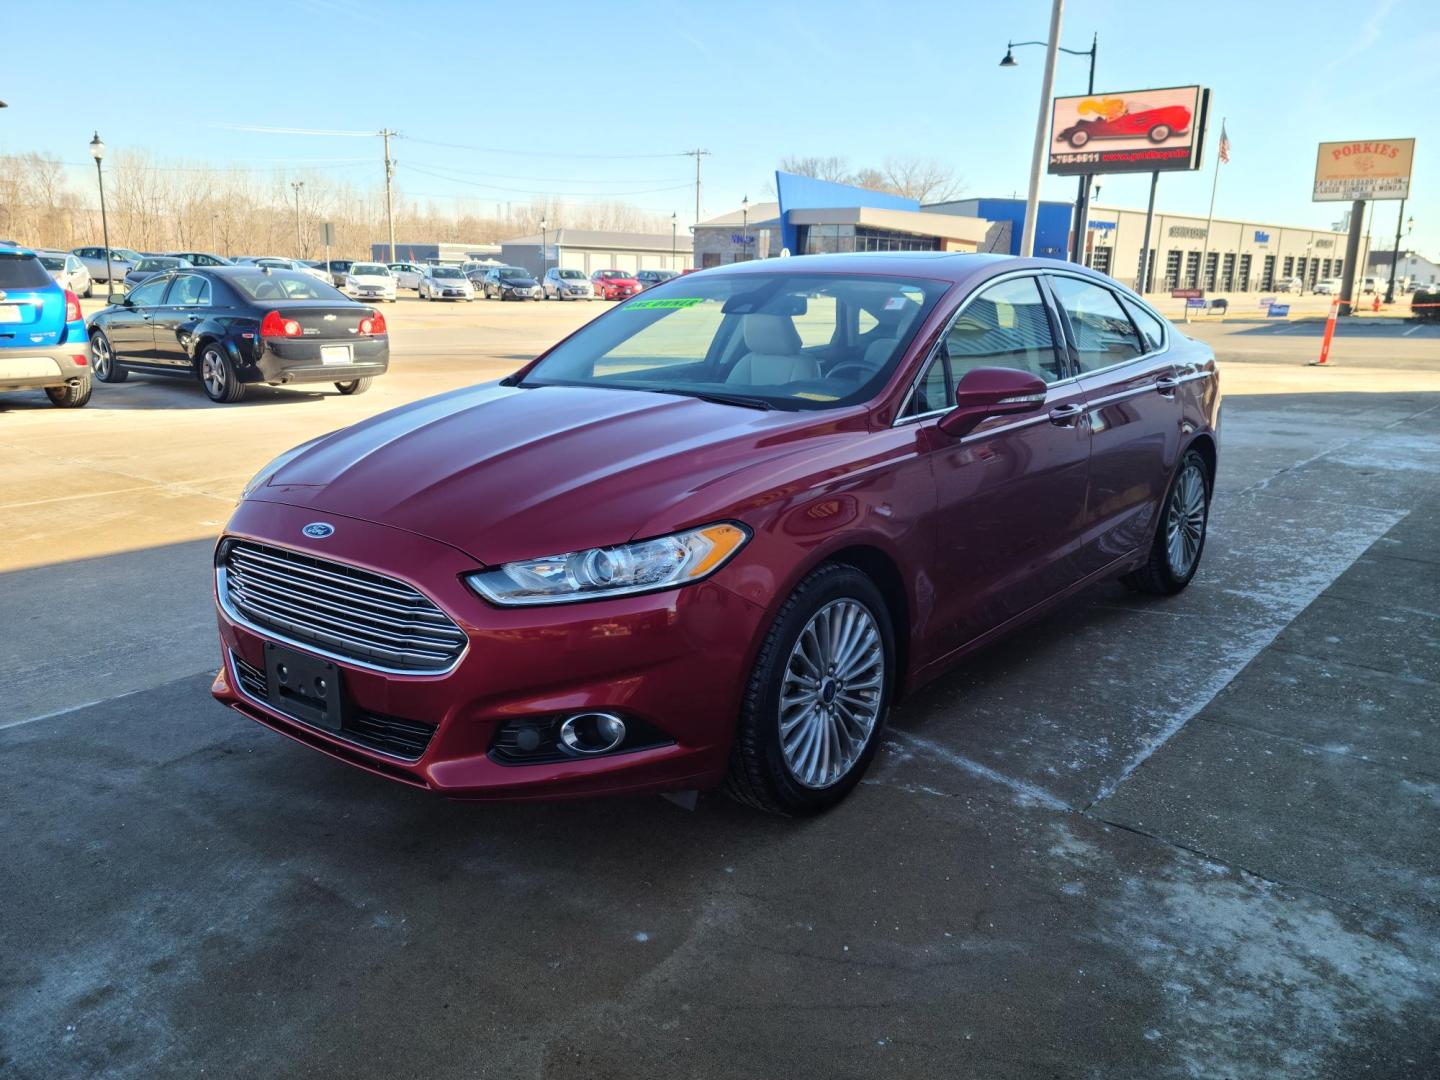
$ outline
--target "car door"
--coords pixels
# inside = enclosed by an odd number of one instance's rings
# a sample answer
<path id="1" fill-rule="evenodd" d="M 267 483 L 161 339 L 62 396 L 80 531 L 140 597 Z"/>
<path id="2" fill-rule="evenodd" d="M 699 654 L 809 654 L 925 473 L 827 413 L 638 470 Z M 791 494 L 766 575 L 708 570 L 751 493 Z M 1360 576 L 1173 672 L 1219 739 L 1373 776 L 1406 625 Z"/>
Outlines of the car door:
<path id="1" fill-rule="evenodd" d="M 154 361 L 154 337 L 152 321 L 171 279 L 169 274 L 160 274 L 147 279 L 131 291 L 122 303 L 107 316 L 104 328 L 114 353 L 119 358 L 149 363 Z"/>
<path id="2" fill-rule="evenodd" d="M 211 286 L 209 281 L 198 274 L 188 273 L 176 275 L 161 304 L 154 309 L 151 321 L 154 335 L 154 359 L 156 363 L 171 367 L 188 368 L 192 363 L 189 349 L 190 331 L 198 320 L 204 316 L 211 303 Z"/>
<path id="3" fill-rule="evenodd" d="M 1090 442 L 1081 392 L 1070 368 L 1058 316 L 1035 273 L 1021 273 L 986 282 L 956 311 L 916 384 L 911 412 L 925 428 L 937 497 L 934 582 L 937 626 L 945 627 L 950 647 L 957 647 L 1018 616 L 1072 585 L 1081 576 L 1075 558 L 1081 537 Z M 955 402 L 956 386 L 969 370 L 1010 367 L 1040 376 L 1048 384 L 1044 402 L 1030 414 L 990 417 L 961 439 L 946 435 L 935 425 Z"/>
<path id="4" fill-rule="evenodd" d="M 1178 452 L 1181 412 L 1177 394 L 1178 382 L 1162 323 L 1150 312 L 1151 326 L 1143 336 L 1125 306 L 1146 309 L 1098 280 L 1052 270 L 1047 279 L 1064 318 L 1067 340 L 1083 391 L 1091 435 L 1091 459 L 1085 513 L 1085 541 L 1080 554 L 1082 570 L 1095 572 L 1149 542 L 1156 515 L 1163 500 Z"/>

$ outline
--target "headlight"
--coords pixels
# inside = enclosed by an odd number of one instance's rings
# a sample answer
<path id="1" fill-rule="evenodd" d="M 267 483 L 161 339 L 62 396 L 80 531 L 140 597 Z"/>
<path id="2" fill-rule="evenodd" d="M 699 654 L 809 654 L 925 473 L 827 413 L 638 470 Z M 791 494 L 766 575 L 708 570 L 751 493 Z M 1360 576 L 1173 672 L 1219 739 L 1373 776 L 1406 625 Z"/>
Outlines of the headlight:
<path id="1" fill-rule="evenodd" d="M 467 575 L 466 581 L 487 600 L 502 606 L 524 606 L 575 602 L 679 587 L 704 579 L 724 565 L 749 540 L 749 531 L 732 523 L 721 523 L 668 536 L 628 544 L 507 563 L 500 567 Z"/>
<path id="2" fill-rule="evenodd" d="M 317 443 L 328 437 L 328 433 L 289 449 L 277 456 L 252 477 L 241 491 L 240 499 L 242 500 L 261 487 L 277 472 L 285 465 Z"/>

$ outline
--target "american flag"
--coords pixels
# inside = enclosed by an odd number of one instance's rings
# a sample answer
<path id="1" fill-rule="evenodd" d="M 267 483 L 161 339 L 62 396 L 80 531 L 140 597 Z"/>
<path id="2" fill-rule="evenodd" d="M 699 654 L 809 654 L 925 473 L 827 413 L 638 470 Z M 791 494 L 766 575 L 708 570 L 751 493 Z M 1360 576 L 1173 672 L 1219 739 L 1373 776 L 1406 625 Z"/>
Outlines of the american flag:
<path id="1" fill-rule="evenodd" d="M 1219 145 L 1219 159 L 1220 163 L 1229 163 L 1230 159 L 1230 143 L 1226 132 L 1224 123 L 1222 121 L 1222 130 Z"/>

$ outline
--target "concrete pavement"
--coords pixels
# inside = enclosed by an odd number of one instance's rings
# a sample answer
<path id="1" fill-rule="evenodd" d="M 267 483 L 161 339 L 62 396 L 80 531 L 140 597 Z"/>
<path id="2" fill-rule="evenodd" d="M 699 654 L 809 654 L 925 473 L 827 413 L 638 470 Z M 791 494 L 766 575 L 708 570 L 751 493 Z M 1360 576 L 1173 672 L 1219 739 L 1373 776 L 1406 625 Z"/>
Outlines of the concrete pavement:
<path id="1" fill-rule="evenodd" d="M 1107 586 L 977 658 L 899 708 L 876 767 L 852 800 L 816 822 L 772 822 L 711 796 L 692 814 L 655 799 L 512 807 L 452 805 L 346 768 L 213 705 L 206 693 L 216 650 L 209 623 L 207 516 L 223 518 L 228 483 L 271 452 L 384 399 L 285 399 L 232 410 L 169 404 L 194 388 L 127 384 L 88 430 L 57 430 L 81 415 L 0 406 L 5 461 L 64 448 L 94 486 L 23 520 L 5 506 L 0 581 L 0 758 L 7 770 L 4 964 L 0 964 L 0 1075 L 55 1076 L 818 1077 L 1421 1077 L 1440 1069 L 1440 842 L 1440 595 L 1440 374 L 1372 368 L 1313 373 L 1292 361 L 1227 368 L 1222 460 L 1209 547 L 1193 588 L 1166 602 Z M 474 378 L 482 362 L 449 349 L 450 326 L 415 329 L 385 393 L 412 394 Z M 486 360 L 540 334 L 529 321 L 578 317 L 514 305 L 506 335 L 474 336 Z"/>

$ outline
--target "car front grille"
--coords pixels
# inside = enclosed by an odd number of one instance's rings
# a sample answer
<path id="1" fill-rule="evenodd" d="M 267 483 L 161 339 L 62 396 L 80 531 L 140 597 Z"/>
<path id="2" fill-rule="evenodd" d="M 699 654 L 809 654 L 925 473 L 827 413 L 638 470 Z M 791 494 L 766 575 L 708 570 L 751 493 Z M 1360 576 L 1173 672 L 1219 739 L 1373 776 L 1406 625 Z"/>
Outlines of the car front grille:
<path id="1" fill-rule="evenodd" d="M 338 736 L 363 748 L 410 761 L 418 760 L 423 754 L 435 732 L 436 726 L 402 718 L 354 710 L 348 716 Z M 240 690 L 248 697 L 277 711 L 299 723 L 305 722 L 291 715 L 283 706 L 270 701 L 265 673 L 249 664 L 232 652 L 231 656 Z"/>
<path id="2" fill-rule="evenodd" d="M 401 581 L 345 564 L 249 541 L 228 540 L 222 545 L 217 566 L 219 594 L 231 614 L 261 630 L 357 665 L 398 673 L 441 673 L 453 668 L 468 643 L 464 631 L 423 594 Z"/>

